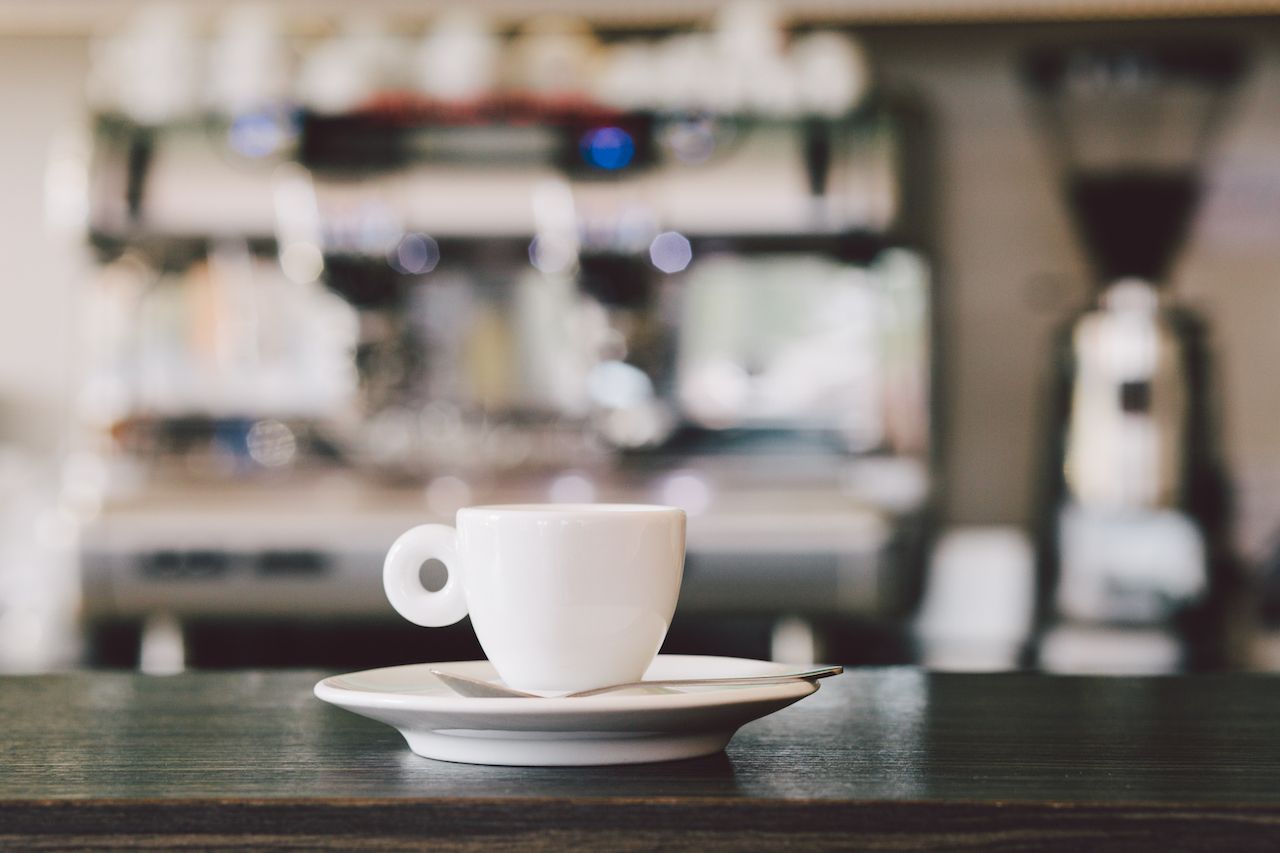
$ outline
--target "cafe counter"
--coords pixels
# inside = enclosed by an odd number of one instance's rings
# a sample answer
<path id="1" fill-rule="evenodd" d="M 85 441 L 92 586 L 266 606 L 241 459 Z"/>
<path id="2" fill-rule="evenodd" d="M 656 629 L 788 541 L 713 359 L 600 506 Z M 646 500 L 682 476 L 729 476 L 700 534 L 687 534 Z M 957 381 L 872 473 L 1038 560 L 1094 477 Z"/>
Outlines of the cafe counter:
<path id="1" fill-rule="evenodd" d="M 311 691 L 321 672 L 204 672 L 165 677 L 105 672 L 0 677 L 0 850 L 151 846 L 486 850 L 593 849 L 1062 849 L 1273 850 L 1280 846 L 1280 678 L 1257 675 L 1202 675 L 1148 678 L 1061 677 L 1032 674 L 935 674 L 908 668 L 854 670 L 825 682 L 816 694 L 742 729 L 723 753 L 702 759 L 616 767 L 520 768 L 450 764 L 414 756 L 394 729 L 319 702 Z"/>

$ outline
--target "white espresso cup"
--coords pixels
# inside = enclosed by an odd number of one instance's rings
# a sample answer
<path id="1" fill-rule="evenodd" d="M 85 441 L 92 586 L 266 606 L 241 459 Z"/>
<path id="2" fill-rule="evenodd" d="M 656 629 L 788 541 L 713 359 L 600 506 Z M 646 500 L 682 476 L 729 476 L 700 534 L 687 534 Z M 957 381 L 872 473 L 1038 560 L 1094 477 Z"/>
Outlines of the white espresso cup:
<path id="1" fill-rule="evenodd" d="M 686 519 L 681 509 L 651 505 L 530 505 L 464 507 L 457 512 L 456 527 L 429 523 L 408 530 L 392 545 L 384 563 L 383 585 L 391 605 L 410 622 L 425 626 L 449 626 L 469 614 L 481 646 L 506 685 L 530 691 L 573 691 L 640 679 L 658 652 L 675 609 L 683 573 Z M 444 563 L 448 577 L 442 589 L 428 592 L 419 579 L 422 565 L 433 558 Z"/>

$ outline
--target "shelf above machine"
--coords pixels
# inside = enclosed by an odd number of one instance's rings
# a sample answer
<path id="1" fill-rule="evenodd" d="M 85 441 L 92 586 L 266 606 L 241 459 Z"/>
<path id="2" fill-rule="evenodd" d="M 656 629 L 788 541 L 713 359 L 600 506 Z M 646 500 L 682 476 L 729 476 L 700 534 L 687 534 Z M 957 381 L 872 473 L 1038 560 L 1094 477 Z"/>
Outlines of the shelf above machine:
<path id="1" fill-rule="evenodd" d="M 810 23 L 829 25 L 897 25 L 1000 22 L 1159 19 L 1205 17 L 1218 18 L 1275 15 L 1280 6 L 1275 0 L 1128 0 L 1122 4 L 1103 0 L 789 0 L 786 7 L 789 18 Z M 0 33 L 17 34 L 85 35 L 110 29 L 141 4 L 135 0 L 64 0 L 55 4 L 30 3 L 25 0 L 0 0 Z M 723 5 L 722 0 L 654 0 L 644 3 L 602 3 L 591 0 L 547 0 L 538 4 L 540 14 L 581 16 L 602 30 L 660 30 L 705 22 Z M 270 4 L 297 34 L 313 34 L 324 29 L 326 22 L 349 11 L 349 4 L 336 0 L 275 0 Z M 447 0 L 371 0 L 360 7 L 367 14 L 383 14 L 408 22 L 426 22 L 452 6 Z M 526 0 L 484 0 L 471 6 L 497 23 L 512 25 L 527 19 L 531 10 Z M 215 0 L 191 0 L 183 5 L 197 15 L 212 15 L 223 7 Z"/>

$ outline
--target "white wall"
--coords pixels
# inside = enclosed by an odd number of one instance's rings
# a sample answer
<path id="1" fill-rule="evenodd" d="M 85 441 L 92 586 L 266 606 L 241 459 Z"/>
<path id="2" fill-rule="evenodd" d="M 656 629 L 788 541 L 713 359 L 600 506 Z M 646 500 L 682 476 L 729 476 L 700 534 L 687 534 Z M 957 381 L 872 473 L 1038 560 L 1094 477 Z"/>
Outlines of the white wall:
<path id="1" fill-rule="evenodd" d="M 43 194 L 48 147 L 55 134 L 84 126 L 83 94 L 88 64 L 88 44 L 84 38 L 0 37 L 0 443 L 15 441 L 49 456 L 64 443 L 73 354 L 73 296 L 83 258 L 82 250 L 49 233 L 45 224 Z"/>

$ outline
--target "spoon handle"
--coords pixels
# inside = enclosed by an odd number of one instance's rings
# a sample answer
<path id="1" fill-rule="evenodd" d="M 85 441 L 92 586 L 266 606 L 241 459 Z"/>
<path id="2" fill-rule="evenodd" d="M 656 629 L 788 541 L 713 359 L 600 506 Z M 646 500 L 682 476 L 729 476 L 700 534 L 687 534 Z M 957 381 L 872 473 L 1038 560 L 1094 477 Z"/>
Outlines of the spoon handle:
<path id="1" fill-rule="evenodd" d="M 828 666 L 810 670 L 759 676 L 649 680 L 616 684 L 568 694 L 557 698 L 582 698 L 635 687 L 715 686 L 772 684 L 803 680 L 814 680 L 842 673 L 843 666 Z M 543 698 L 536 695 L 472 677 L 431 669 L 433 675 L 460 695 L 476 698 Z"/>
<path id="2" fill-rule="evenodd" d="M 727 686 L 783 683 L 798 680 L 814 680 L 843 673 L 843 666 L 829 666 L 800 672 L 784 673 L 776 675 L 654 680 L 649 680 L 611 685 L 567 694 L 562 698 L 578 698 L 592 696 L 629 688 L 654 686 L 659 687 L 690 686 Z"/>

